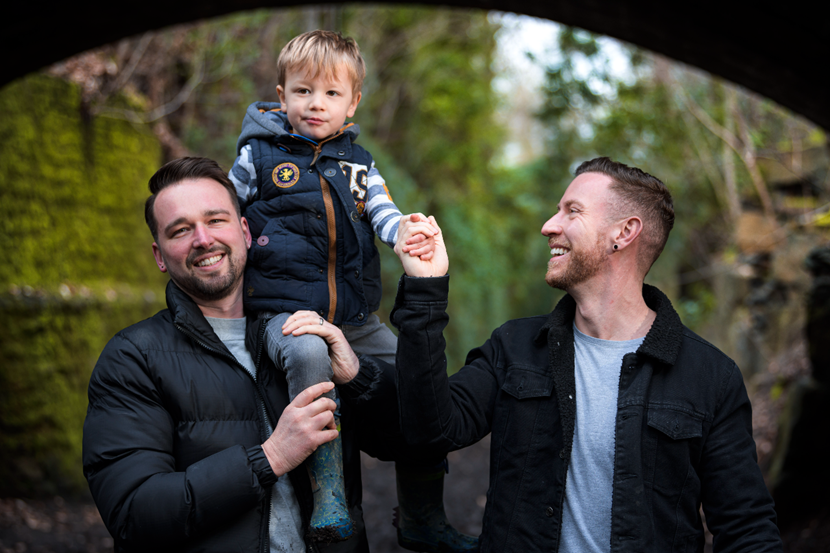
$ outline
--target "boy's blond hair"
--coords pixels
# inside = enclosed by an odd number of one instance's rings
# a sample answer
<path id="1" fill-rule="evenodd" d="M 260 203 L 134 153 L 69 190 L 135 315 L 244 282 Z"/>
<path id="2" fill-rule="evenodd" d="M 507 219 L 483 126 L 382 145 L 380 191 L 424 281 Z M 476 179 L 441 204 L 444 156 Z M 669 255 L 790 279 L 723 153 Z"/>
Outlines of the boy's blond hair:
<path id="1" fill-rule="evenodd" d="M 361 90 L 366 71 L 364 62 L 357 44 L 353 39 L 331 31 L 317 30 L 299 35 L 292 40 L 282 49 L 277 62 L 277 72 L 278 84 L 284 88 L 288 71 L 305 70 L 313 79 L 322 73 L 329 78 L 335 78 L 338 66 L 344 66 L 352 82 L 353 94 L 357 95 Z"/>

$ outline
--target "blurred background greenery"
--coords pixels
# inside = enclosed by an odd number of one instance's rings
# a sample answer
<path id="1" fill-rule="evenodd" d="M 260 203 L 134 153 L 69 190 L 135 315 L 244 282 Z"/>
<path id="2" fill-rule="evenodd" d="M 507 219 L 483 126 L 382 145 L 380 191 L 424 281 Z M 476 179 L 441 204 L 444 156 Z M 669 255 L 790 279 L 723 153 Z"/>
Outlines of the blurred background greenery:
<path id="1" fill-rule="evenodd" d="M 665 251 L 646 280 L 668 292 L 685 323 L 737 360 L 753 393 L 757 439 L 762 466 L 769 468 L 777 437 L 777 419 L 788 385 L 809 370 L 803 337 L 804 296 L 811 283 L 802 266 L 808 251 L 828 240 L 828 138 L 819 128 L 760 97 L 711 76 L 640 49 L 577 29 L 508 14 L 456 9 L 339 6 L 255 11 L 145 34 L 87 52 L 0 89 L 0 241 L 7 260 L 0 267 L 0 441 L 0 495 L 70 493 L 86 489 L 80 469 L 80 441 L 89 374 L 102 347 L 116 331 L 163 308 L 164 277 L 155 268 L 142 212 L 148 178 L 164 161 L 185 155 L 210 156 L 229 168 L 246 106 L 256 100 L 276 100 L 275 62 L 280 49 L 293 36 L 316 27 L 338 30 L 358 40 L 369 69 L 356 119 L 362 129 L 359 142 L 372 152 L 401 211 L 433 213 L 445 231 L 451 258 L 450 326 L 447 330 L 449 367 L 460 367 L 468 350 L 482 343 L 504 320 L 550 311 L 562 294 L 543 283 L 549 251 L 539 231 L 581 162 L 601 154 L 639 167 L 666 182 L 674 197 L 678 220 Z M 392 251 L 382 246 L 385 295 L 380 317 L 388 321 L 400 268 Z"/>

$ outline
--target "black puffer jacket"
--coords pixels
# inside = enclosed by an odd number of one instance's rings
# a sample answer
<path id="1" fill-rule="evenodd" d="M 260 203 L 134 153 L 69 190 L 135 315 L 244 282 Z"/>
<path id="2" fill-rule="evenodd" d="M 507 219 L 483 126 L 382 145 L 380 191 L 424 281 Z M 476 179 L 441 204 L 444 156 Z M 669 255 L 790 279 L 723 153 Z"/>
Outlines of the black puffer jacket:
<path id="1" fill-rule="evenodd" d="M 448 320 L 446 313 L 448 278 L 402 278 L 391 320 L 400 329 L 397 359 L 398 388 L 404 431 L 413 443 L 450 450 L 465 447 L 491 433 L 490 481 L 480 543 L 482 552 L 551 552 L 559 549 L 563 503 L 576 414 L 574 368 L 573 323 L 576 305 L 571 296 L 564 297 L 550 315 L 513 320 L 496 330 L 485 344 L 469 353 L 465 367 L 447 379 L 443 332 Z M 774 508 L 757 463 L 751 425 L 751 408 L 738 367 L 729 358 L 683 326 L 667 298 L 655 288 L 645 285 L 642 296 L 658 316 L 638 350 L 623 357 L 616 417 L 610 552 L 703 552 L 704 536 L 699 510 L 702 503 L 716 552 L 781 552 Z"/>
<path id="2" fill-rule="evenodd" d="M 89 385 L 89 406 L 84 426 L 83 465 L 92 495 L 107 527 L 115 539 L 116 551 L 235 551 L 252 553 L 267 550 L 270 491 L 276 479 L 260 445 L 267 438 L 260 397 L 274 425 L 289 401 L 284 373 L 273 366 L 262 348 L 264 321 L 249 321 L 247 346 L 258 367 L 257 381 L 240 365 L 218 338 L 191 299 L 171 282 L 167 289 L 167 309 L 118 333 L 106 346 L 95 367 Z M 392 458 L 391 447 L 358 433 L 359 428 L 372 429 L 363 420 L 364 412 L 397 421 L 397 413 L 379 414 L 373 398 L 380 395 L 388 408 L 394 407 L 394 375 L 371 360 L 361 359 L 360 373 L 350 385 L 339 387 L 342 400 L 343 456 L 348 499 L 359 531 L 358 535 L 325 551 L 368 551 L 362 517 L 359 448 L 363 447 L 380 458 Z M 289 473 L 306 523 L 311 515 L 311 492 L 304 466 Z"/>

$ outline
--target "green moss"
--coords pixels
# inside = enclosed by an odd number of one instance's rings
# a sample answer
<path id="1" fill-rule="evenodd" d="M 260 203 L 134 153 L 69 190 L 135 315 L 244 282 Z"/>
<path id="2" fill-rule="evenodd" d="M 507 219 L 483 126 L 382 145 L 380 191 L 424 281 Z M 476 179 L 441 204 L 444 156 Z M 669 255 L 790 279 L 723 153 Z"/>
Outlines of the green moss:
<path id="1" fill-rule="evenodd" d="M 82 426 L 87 404 L 86 388 L 91 370 L 106 341 L 119 329 L 147 317 L 162 307 L 165 277 L 159 273 L 150 254 L 151 237 L 143 221 L 143 204 L 147 194 L 147 181 L 161 162 L 160 146 L 150 130 L 122 120 L 84 115 L 77 86 L 43 75 L 33 75 L 17 81 L 0 90 L 0 230 L 0 247 L 6 254 L 0 269 L 0 436 L 0 494 L 31 494 L 79 491 L 85 488 L 81 467 Z"/>
<path id="2" fill-rule="evenodd" d="M 0 249 L 14 253 L 0 268 L 0 290 L 11 284 L 43 287 L 66 281 L 76 282 L 110 280 L 114 282 L 143 282 L 156 277 L 154 265 L 145 261 L 151 240 L 143 221 L 143 202 L 147 195 L 146 182 L 160 164 L 160 147 L 149 129 L 135 126 L 127 121 L 102 117 L 87 120 L 81 110 L 79 93 L 74 85 L 42 75 L 36 75 L 15 82 L 0 91 L 0 147 L 4 153 L 0 161 Z"/>

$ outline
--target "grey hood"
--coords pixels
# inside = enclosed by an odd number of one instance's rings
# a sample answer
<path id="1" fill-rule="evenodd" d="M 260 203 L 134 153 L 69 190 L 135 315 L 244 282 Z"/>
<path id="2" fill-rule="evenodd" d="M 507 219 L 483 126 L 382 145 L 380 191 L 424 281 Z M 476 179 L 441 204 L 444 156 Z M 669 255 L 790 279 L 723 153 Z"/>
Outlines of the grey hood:
<path id="1" fill-rule="evenodd" d="M 253 102 L 248 108 L 242 124 L 242 129 L 236 147 L 237 155 L 251 139 L 260 139 L 267 140 L 277 137 L 297 136 L 286 131 L 287 121 L 286 114 L 280 111 L 280 102 Z M 360 132 L 358 124 L 353 124 L 344 130 L 344 134 L 352 134 L 351 141 L 356 140 Z M 277 116 L 276 121 L 259 110 L 266 112 L 273 111 Z"/>

